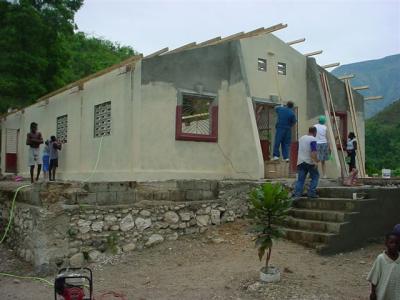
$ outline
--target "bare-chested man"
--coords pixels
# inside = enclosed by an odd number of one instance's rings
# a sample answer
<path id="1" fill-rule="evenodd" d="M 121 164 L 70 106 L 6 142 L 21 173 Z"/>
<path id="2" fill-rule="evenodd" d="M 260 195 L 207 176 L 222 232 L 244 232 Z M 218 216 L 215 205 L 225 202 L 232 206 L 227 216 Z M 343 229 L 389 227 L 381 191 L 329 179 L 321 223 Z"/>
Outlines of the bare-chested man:
<path id="1" fill-rule="evenodd" d="M 32 122 L 30 126 L 30 133 L 27 134 L 27 138 L 26 143 L 29 147 L 29 156 L 28 161 L 30 168 L 31 183 L 35 182 L 34 181 L 34 170 L 36 164 L 38 167 L 37 172 L 36 181 L 38 181 L 40 175 L 42 163 L 41 159 L 40 150 L 40 145 L 43 144 L 43 140 L 42 135 L 38 130 L 38 124 L 34 122 Z"/>

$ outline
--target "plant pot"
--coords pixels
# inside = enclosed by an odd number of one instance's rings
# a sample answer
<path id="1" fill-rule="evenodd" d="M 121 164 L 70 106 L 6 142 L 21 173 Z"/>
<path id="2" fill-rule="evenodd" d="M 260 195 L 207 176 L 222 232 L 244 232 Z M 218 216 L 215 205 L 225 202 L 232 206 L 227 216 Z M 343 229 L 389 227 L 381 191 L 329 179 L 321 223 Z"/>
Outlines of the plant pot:
<path id="1" fill-rule="evenodd" d="M 271 266 L 266 269 L 265 267 L 261 268 L 260 273 L 260 281 L 269 283 L 272 282 L 276 282 L 280 281 L 280 272 L 278 268 Z"/>

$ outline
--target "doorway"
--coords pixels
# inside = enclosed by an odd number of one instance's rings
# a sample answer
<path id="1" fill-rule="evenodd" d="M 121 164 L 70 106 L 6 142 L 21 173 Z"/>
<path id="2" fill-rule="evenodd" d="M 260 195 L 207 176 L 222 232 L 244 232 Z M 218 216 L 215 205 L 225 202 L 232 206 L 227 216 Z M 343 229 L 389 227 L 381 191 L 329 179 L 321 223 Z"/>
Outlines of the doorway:
<path id="1" fill-rule="evenodd" d="M 273 117 L 274 119 L 274 105 L 264 103 L 260 102 L 255 102 L 255 112 L 257 127 L 259 135 L 262 153 L 264 162 L 271 159 L 272 146 L 272 131 L 271 124 L 274 125 Z"/>
<path id="2" fill-rule="evenodd" d="M 5 165 L 5 172 L 8 173 L 17 173 L 17 162 L 18 144 L 18 140 L 19 130 L 17 129 L 6 129 L 6 138 Z"/>

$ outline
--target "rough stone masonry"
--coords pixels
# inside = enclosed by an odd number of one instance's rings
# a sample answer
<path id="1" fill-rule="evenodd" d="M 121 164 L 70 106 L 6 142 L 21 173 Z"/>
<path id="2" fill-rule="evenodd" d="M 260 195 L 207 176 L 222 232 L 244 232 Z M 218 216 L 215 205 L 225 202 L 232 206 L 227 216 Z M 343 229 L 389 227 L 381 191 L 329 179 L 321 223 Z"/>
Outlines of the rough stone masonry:
<path id="1" fill-rule="evenodd" d="M 167 240 L 176 240 L 181 235 L 207 231 L 207 227 L 233 221 L 247 213 L 248 205 L 247 199 L 249 190 L 262 182 L 248 181 L 229 181 L 181 180 L 183 181 L 103 183 L 42 183 L 21 191 L 17 198 L 12 228 L 7 239 L 8 244 L 15 250 L 21 258 L 32 263 L 38 272 L 50 272 L 60 266 L 80 266 L 87 261 L 92 262 L 98 261 L 109 255 L 146 248 Z M 9 219 L 9 213 L 13 191 L 9 190 L 2 190 L 0 196 L 0 210 L 4 226 Z"/>

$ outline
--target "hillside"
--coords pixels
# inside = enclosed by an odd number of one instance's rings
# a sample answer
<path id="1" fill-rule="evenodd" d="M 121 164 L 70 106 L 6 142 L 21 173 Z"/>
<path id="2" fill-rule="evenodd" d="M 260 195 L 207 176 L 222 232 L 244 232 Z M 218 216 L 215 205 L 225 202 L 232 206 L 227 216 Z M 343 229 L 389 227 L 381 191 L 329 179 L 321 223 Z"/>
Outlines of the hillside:
<path id="1" fill-rule="evenodd" d="M 370 119 L 367 120 L 365 129 L 366 139 L 366 163 L 369 174 L 376 173 L 380 173 L 381 168 L 388 168 L 396 171 L 396 175 L 400 177 L 400 99 L 399 99 L 393 103 Z"/>
<path id="2" fill-rule="evenodd" d="M 384 100 L 369 101 L 365 103 L 366 117 L 369 118 L 373 116 L 395 101 L 396 99 L 400 98 L 400 80 L 399 76 L 400 72 L 400 54 L 389 56 L 380 59 L 360 62 L 344 65 L 337 68 L 332 71 L 332 74 L 339 76 L 350 74 L 354 74 L 356 75 L 352 82 L 352 86 L 369 85 L 369 90 L 359 91 L 364 95 L 369 96 L 384 95 Z"/>

